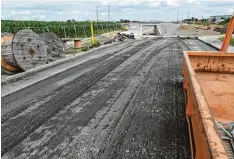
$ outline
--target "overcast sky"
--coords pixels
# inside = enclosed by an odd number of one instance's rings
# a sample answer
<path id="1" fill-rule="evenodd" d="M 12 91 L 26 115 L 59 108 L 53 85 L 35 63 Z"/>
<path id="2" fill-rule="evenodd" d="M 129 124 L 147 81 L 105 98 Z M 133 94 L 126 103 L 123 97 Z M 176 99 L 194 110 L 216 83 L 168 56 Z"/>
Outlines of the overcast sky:
<path id="1" fill-rule="evenodd" d="M 107 9 L 108 4 L 110 7 L 111 20 L 127 19 L 132 20 L 156 20 L 169 21 L 177 19 L 177 14 L 179 11 L 179 19 L 183 19 L 188 17 L 188 13 L 190 10 L 190 17 L 194 17 L 199 18 L 203 17 L 206 18 L 212 15 L 217 15 L 232 14 L 234 7 L 234 0 L 211 0 L 144 0 L 69 0 L 67 1 L 59 0 L 2 0 L 1 5 L 1 19 L 28 20 L 43 20 L 47 21 L 56 20 L 62 21 L 70 19 L 74 19 L 78 21 L 87 20 L 96 20 L 96 5 L 99 13 L 99 19 L 104 21 L 108 20 Z"/>

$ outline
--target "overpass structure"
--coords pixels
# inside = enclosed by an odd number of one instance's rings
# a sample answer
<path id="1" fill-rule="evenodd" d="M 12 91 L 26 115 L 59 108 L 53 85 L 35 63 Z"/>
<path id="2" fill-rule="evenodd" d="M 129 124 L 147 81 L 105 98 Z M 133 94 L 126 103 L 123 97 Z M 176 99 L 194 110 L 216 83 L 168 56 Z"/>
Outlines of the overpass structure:
<path id="1" fill-rule="evenodd" d="M 128 26 L 129 31 L 137 35 L 142 35 L 145 30 L 144 31 L 144 27 L 153 27 L 154 33 L 156 35 L 160 36 L 162 35 L 162 31 L 160 27 L 160 23 L 129 23 Z"/>
<path id="2" fill-rule="evenodd" d="M 141 23 L 139 24 L 140 26 L 139 34 L 142 35 L 143 26 L 150 26 L 154 27 L 154 31 L 155 35 L 159 35 L 158 36 L 162 35 L 162 31 L 161 31 L 159 23 L 155 24 L 156 23 Z"/>

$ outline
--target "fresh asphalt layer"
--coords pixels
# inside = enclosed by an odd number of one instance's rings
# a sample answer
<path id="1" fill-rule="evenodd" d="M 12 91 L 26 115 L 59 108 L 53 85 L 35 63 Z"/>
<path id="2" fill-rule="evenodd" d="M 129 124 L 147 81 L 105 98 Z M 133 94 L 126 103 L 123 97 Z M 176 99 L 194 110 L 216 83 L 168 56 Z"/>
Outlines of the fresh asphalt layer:
<path id="1" fill-rule="evenodd" d="M 183 79 L 181 75 L 182 67 L 182 58 L 184 50 L 201 50 L 214 51 L 217 50 L 196 39 L 177 38 L 145 38 L 137 40 L 125 41 L 109 47 L 106 49 L 99 49 L 89 54 L 96 57 L 87 59 L 83 56 L 73 61 L 78 63 L 65 71 L 59 73 L 2 97 L 2 123 L 1 128 L 2 134 L 1 138 L 2 144 L 2 158 L 80 158 L 84 159 L 95 158 L 163 158 L 178 158 L 183 159 L 190 158 L 190 152 L 188 132 L 185 116 L 185 106 L 183 92 Z"/>

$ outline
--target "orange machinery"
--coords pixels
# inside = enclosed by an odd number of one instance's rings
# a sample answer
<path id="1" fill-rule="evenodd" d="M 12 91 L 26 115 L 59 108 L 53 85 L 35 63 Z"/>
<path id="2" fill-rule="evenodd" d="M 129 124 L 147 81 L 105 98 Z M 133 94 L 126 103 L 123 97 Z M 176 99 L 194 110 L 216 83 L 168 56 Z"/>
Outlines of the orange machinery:
<path id="1" fill-rule="evenodd" d="M 228 53 L 227 50 L 232 34 L 234 27 L 234 15 L 233 15 L 229 24 L 220 52 L 211 52 L 189 51 L 184 51 L 183 64 L 184 87 L 186 102 L 186 115 L 188 124 L 190 140 L 192 158 L 197 159 L 223 159 L 234 158 L 234 53 Z"/>

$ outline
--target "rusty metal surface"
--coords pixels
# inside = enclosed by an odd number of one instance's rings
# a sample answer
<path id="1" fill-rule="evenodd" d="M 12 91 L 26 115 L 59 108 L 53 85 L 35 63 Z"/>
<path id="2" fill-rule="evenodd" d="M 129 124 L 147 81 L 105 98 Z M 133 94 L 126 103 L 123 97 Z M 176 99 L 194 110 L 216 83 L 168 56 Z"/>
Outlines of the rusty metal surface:
<path id="1" fill-rule="evenodd" d="M 197 78 L 202 88 L 203 92 L 205 96 L 211 112 L 214 118 L 219 121 L 224 123 L 228 123 L 234 121 L 234 74 L 226 74 L 210 73 L 198 72 L 200 73 L 196 73 Z"/>
<path id="2" fill-rule="evenodd" d="M 44 42 L 45 43 L 48 55 L 48 57 L 58 59 L 58 58 L 62 58 L 65 57 L 64 45 L 62 41 L 56 34 L 52 33 L 44 33 L 40 35 L 40 36 Z"/>
<path id="3" fill-rule="evenodd" d="M 18 66 L 22 68 L 23 70 L 27 70 L 35 67 L 39 65 L 42 65 L 47 63 L 47 54 L 46 47 L 43 41 L 38 34 L 37 34 L 30 30 L 21 30 L 14 36 L 12 44 L 13 52 L 15 59 L 17 62 Z"/>
<path id="4" fill-rule="evenodd" d="M 234 54 L 231 53 L 227 54 L 220 54 L 216 52 L 188 52 L 188 53 L 191 63 L 192 66 L 195 71 L 201 71 L 216 72 L 220 72 L 225 73 L 223 72 L 230 73 L 234 73 Z"/>
<path id="5" fill-rule="evenodd" d="M 190 142 L 191 152 L 191 158 L 193 159 L 197 158 L 196 159 L 202 158 L 207 159 L 211 158 L 212 153 L 211 155 L 210 147 L 208 143 L 208 139 L 207 138 L 206 133 L 204 133 L 204 126 L 202 118 L 200 113 L 199 108 L 197 105 L 195 94 L 193 87 L 190 83 L 191 83 L 191 80 L 190 75 L 186 66 L 187 65 L 183 65 L 184 86 L 184 87 L 186 94 L 186 112 L 187 120 L 189 131 Z"/>
<path id="6" fill-rule="evenodd" d="M 191 131 L 190 137 L 192 137 L 192 148 L 194 156 L 193 157 L 198 159 L 202 158 L 203 159 L 209 158 L 220 159 L 227 159 L 228 156 L 219 133 L 218 132 L 217 127 L 214 121 L 214 117 L 209 107 L 209 103 L 207 103 L 207 99 L 203 92 L 204 91 L 202 86 L 197 79 L 197 75 L 193 67 L 193 63 L 190 59 L 191 56 L 188 56 L 189 52 L 184 52 L 184 62 L 183 66 L 184 84 L 184 88 L 187 93 L 187 101 L 186 110 L 187 118 Z"/>

